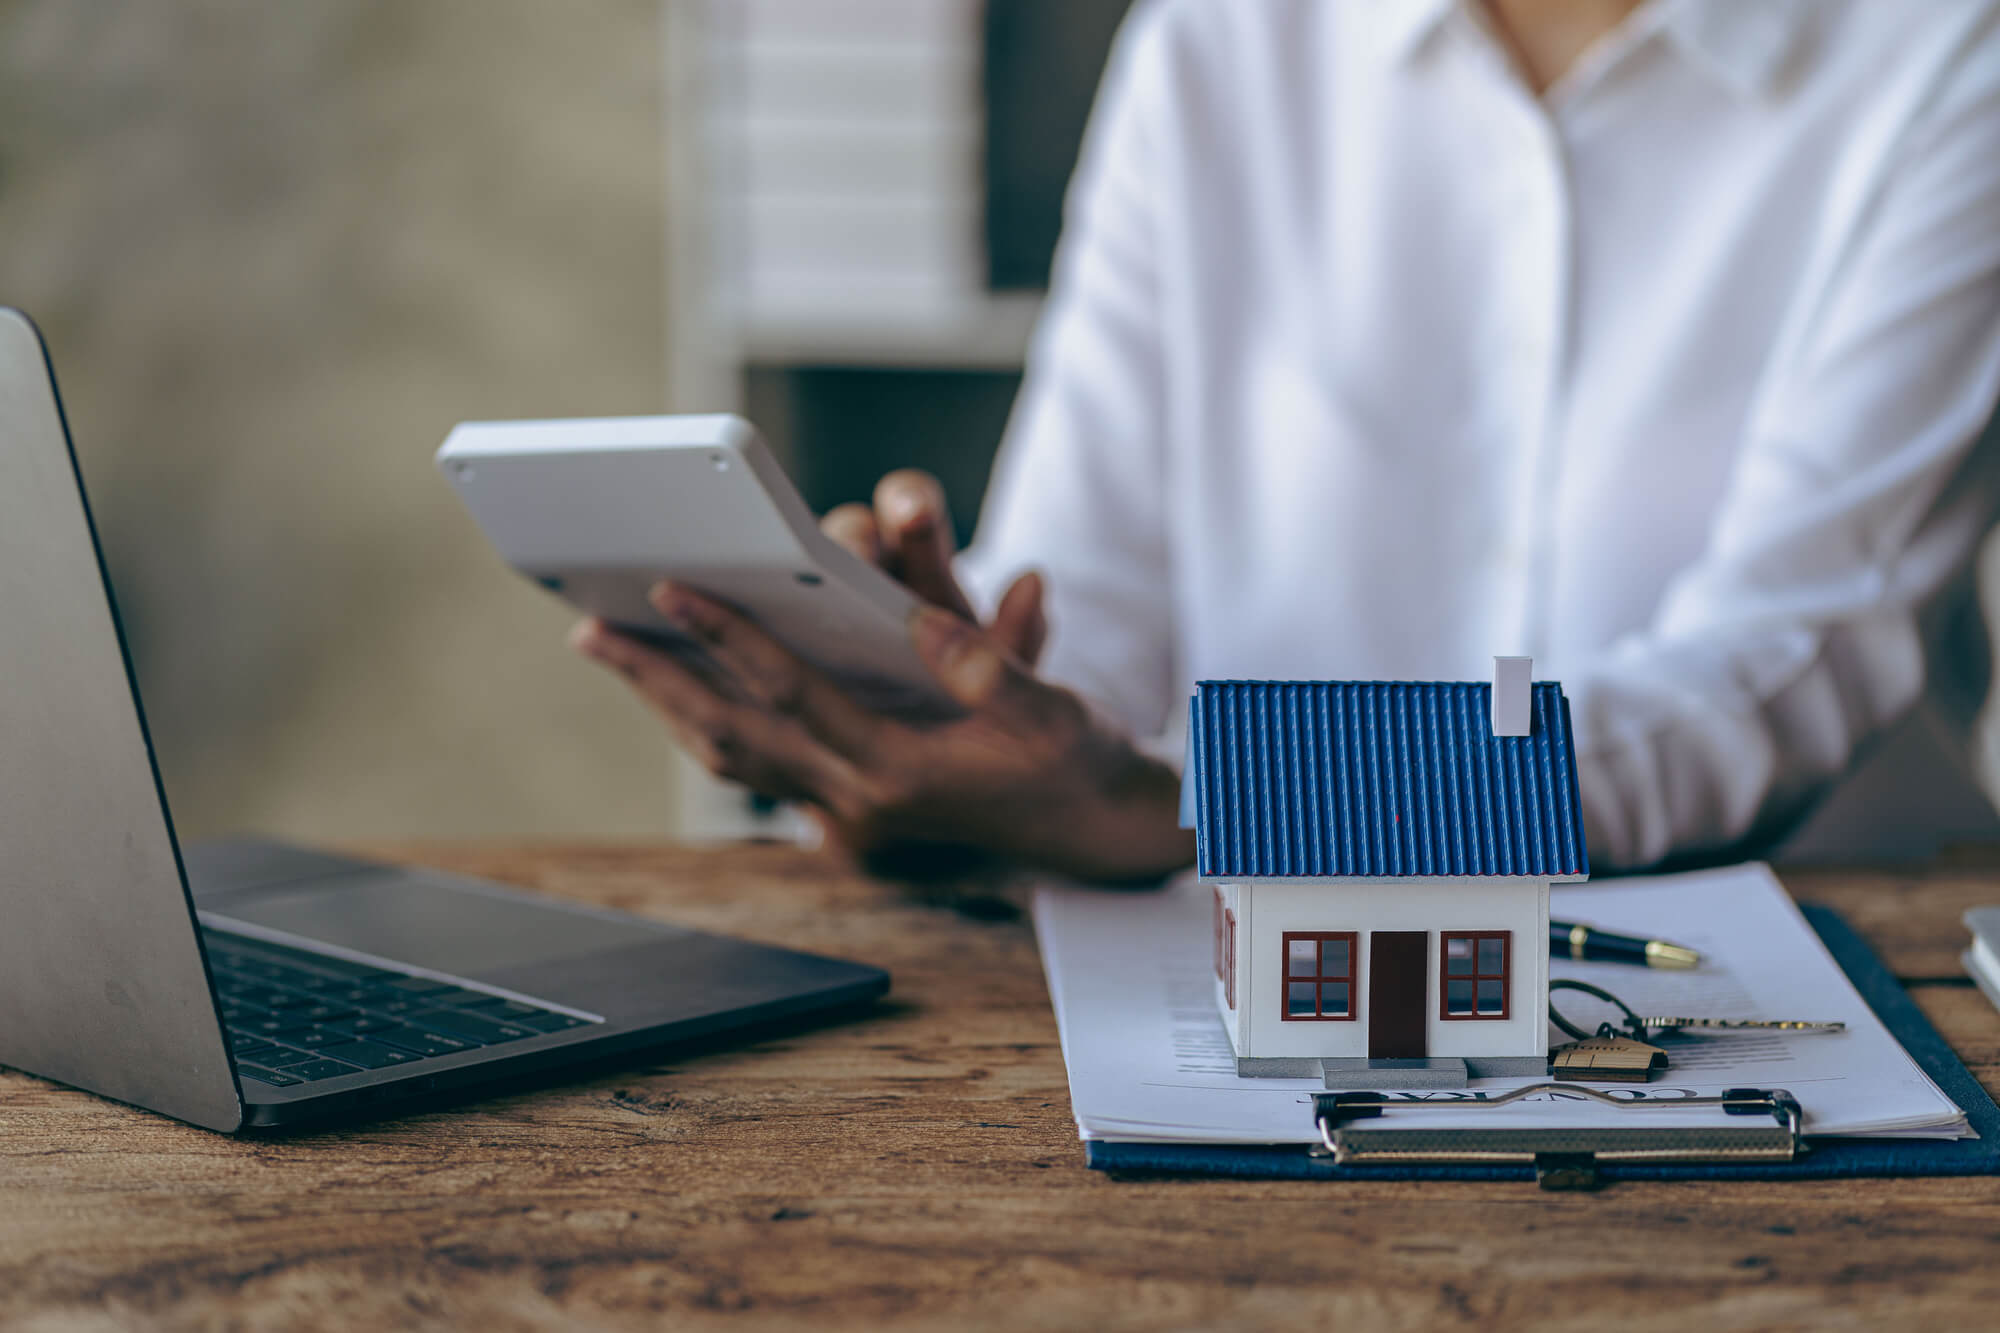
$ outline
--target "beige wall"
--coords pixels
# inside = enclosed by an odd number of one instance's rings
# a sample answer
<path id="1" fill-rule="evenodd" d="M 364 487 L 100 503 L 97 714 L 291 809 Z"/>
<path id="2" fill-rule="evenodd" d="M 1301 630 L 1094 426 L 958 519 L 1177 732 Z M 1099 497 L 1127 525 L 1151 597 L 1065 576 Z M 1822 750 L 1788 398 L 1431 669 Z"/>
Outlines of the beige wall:
<path id="1" fill-rule="evenodd" d="M 253 828 L 322 837 L 662 830 L 671 783 L 663 732 L 560 642 L 568 616 L 500 568 L 429 465 L 429 455 L 458 418 L 660 411 L 663 364 L 659 18 L 656 0 L 284 0 L 20 0 L 0 7 L 0 299 L 33 313 L 48 336 L 132 633 L 168 783 L 185 831 Z"/>

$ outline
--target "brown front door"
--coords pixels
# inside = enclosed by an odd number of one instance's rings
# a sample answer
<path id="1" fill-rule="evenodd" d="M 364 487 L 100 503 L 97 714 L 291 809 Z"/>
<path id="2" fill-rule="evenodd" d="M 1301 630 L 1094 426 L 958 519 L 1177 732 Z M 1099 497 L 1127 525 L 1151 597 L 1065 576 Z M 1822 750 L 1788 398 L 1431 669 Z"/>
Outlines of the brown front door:
<path id="1" fill-rule="evenodd" d="M 1369 1001 L 1369 1058 L 1374 1059 L 1422 1058 L 1426 1056 L 1427 996 L 1428 933 L 1424 931 L 1373 931 L 1370 936 Z"/>

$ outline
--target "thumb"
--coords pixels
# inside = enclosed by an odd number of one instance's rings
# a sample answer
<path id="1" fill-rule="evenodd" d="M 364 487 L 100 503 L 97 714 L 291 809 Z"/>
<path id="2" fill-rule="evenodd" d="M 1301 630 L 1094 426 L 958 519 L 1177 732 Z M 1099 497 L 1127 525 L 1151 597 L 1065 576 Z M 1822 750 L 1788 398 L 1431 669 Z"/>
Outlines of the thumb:
<path id="1" fill-rule="evenodd" d="M 878 527 L 893 572 L 922 599 L 970 618 L 973 612 L 952 571 L 953 535 L 943 488 L 933 476 L 910 468 L 888 474 L 876 487 L 875 504 Z"/>
<path id="2" fill-rule="evenodd" d="M 988 627 L 989 634 L 1021 663 L 1031 669 L 1038 663 L 1047 638 L 1048 628 L 1045 609 L 1045 583 L 1040 572 L 1028 571 L 1014 581 L 1002 597 Z"/>
<path id="3" fill-rule="evenodd" d="M 956 702 L 970 711 L 1003 713 L 1025 723 L 1040 713 L 1043 696 L 1054 692 L 1031 676 L 994 638 L 963 618 L 933 606 L 920 606 L 911 614 L 910 629 L 913 644 L 930 671 Z"/>

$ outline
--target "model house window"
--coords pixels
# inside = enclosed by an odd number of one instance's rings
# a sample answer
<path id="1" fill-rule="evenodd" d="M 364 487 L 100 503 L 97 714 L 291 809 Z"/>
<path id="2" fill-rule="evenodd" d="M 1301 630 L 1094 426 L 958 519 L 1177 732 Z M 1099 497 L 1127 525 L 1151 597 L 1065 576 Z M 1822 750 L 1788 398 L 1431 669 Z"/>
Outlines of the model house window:
<path id="1" fill-rule="evenodd" d="M 1508 1019 L 1511 972 L 1511 932 L 1442 932 L 1441 939 L 1443 990 L 1441 1016 L 1449 1020 Z"/>
<path id="2" fill-rule="evenodd" d="M 1232 1010 L 1236 1007 L 1236 923 L 1233 911 L 1225 911 L 1224 967 L 1225 997 L 1228 1008 Z"/>
<path id="3" fill-rule="evenodd" d="M 1356 985 L 1358 969 L 1357 933 L 1353 932 L 1286 932 L 1281 936 L 1284 963 L 1282 1019 L 1289 1021 L 1351 1020 L 1356 1017 Z"/>
<path id="4" fill-rule="evenodd" d="M 1228 980 L 1225 964 L 1226 945 L 1225 934 L 1225 910 L 1223 894 L 1220 889 L 1214 889 L 1213 895 L 1212 938 L 1213 967 L 1218 980 Z"/>

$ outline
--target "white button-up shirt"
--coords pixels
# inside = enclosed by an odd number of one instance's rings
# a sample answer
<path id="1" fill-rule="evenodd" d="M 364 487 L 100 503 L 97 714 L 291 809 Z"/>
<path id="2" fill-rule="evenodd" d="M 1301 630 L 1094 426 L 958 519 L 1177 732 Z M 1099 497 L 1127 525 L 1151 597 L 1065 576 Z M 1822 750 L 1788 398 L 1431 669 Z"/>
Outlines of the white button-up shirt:
<path id="1" fill-rule="evenodd" d="M 1649 0 L 1538 100 L 1469 0 L 1156 0 L 1135 12 L 1115 51 L 1075 183 L 1052 297 L 965 573 L 986 599 L 1021 568 L 1043 568 L 1051 586 L 1048 674 L 1085 692 L 1142 736 L 1170 732 L 1197 678 L 1483 679 L 1494 654 L 1528 654 L 1570 697 L 1594 861 L 1637 865 L 1776 835 L 1838 780 L 1945 675 L 1981 674 L 1987 660 L 1938 637 L 2000 494 L 2000 450 L 1976 445 L 2000 395 L 2000 5 L 1982 0 Z M 1895 822 L 1976 809 L 1936 770 L 1846 818 Z"/>

